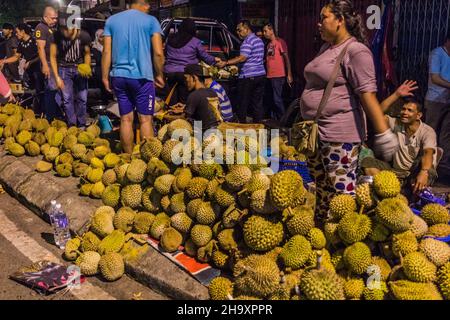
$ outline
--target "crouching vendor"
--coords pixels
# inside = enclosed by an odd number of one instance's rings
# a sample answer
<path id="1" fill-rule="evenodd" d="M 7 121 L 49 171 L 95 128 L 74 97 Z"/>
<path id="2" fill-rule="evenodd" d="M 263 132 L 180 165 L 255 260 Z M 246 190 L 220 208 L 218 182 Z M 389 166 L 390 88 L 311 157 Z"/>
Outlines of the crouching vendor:
<path id="1" fill-rule="evenodd" d="M 437 140 L 435 131 L 421 120 L 423 115 L 422 110 L 422 105 L 418 102 L 408 98 L 405 102 L 401 109 L 400 118 L 386 117 L 390 127 L 399 139 L 400 146 L 391 163 L 387 163 L 369 156 L 360 162 L 365 175 L 374 176 L 382 170 L 392 170 L 403 183 L 406 190 L 416 194 L 433 184 L 437 177 L 436 168 L 436 162 Z M 383 103 L 383 107 L 386 111 L 398 98 L 394 94 Z"/>
<path id="2" fill-rule="evenodd" d="M 216 128 L 223 120 L 221 113 L 219 99 L 215 91 L 207 87 L 205 83 L 205 78 L 209 77 L 209 73 L 207 69 L 195 64 L 186 66 L 184 74 L 186 84 L 189 91 L 191 92 L 185 105 L 178 104 L 174 106 L 172 111 L 179 114 L 184 113 L 185 118 L 192 122 L 197 121 L 201 121 L 203 131 Z"/>

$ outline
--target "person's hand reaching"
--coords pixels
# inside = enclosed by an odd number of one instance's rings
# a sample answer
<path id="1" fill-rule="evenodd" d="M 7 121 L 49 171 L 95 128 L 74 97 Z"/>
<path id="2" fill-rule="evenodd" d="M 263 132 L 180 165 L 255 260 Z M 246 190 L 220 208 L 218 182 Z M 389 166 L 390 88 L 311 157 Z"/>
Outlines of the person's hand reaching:
<path id="1" fill-rule="evenodd" d="M 405 97 L 409 97 L 414 96 L 413 90 L 414 91 L 415 91 L 419 88 L 416 81 L 413 81 L 407 80 L 396 90 L 396 94 L 400 97 L 404 98 Z"/>

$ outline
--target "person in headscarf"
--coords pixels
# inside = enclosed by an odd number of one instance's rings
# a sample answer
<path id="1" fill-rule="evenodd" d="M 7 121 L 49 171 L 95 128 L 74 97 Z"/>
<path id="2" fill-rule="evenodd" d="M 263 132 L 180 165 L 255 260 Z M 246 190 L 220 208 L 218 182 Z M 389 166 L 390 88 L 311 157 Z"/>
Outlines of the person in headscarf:
<path id="1" fill-rule="evenodd" d="M 176 89 L 170 101 L 170 106 L 179 103 L 185 104 L 189 93 L 185 83 L 184 74 L 185 67 L 192 64 L 197 64 L 201 61 L 203 61 L 209 65 L 215 65 L 220 59 L 212 56 L 207 53 L 202 45 L 201 40 L 196 37 L 196 28 L 194 20 L 188 18 L 183 20 L 179 27 L 177 32 L 169 36 L 166 46 L 166 63 L 164 69 L 170 91 L 176 83 L 177 85 Z"/>
<path id="2" fill-rule="evenodd" d="M 96 87 L 101 89 L 101 99 L 103 104 L 107 104 L 112 96 L 105 88 L 102 81 L 102 69 L 101 64 L 103 48 L 104 40 L 104 29 L 98 29 L 95 33 L 95 38 L 92 44 L 92 49 L 91 51 L 93 55 L 94 61 L 95 59 L 94 78 L 96 83 Z"/>

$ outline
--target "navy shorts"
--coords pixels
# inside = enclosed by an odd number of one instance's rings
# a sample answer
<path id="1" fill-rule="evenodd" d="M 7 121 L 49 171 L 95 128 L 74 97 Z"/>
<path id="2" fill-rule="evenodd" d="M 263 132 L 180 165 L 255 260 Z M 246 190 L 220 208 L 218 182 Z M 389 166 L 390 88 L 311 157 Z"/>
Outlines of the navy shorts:
<path id="1" fill-rule="evenodd" d="M 154 84 L 152 81 L 145 79 L 133 79 L 121 77 L 112 77 L 111 81 L 113 90 L 117 98 L 119 107 L 120 114 L 121 116 L 126 115 L 135 110 L 142 115 L 154 115 L 155 97 L 155 89 Z"/>

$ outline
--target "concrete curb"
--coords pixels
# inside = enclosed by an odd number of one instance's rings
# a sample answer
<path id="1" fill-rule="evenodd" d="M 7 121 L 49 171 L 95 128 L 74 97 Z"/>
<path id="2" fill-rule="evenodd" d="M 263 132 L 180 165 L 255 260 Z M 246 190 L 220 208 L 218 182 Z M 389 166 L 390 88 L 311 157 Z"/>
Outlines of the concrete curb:
<path id="1" fill-rule="evenodd" d="M 70 220 L 71 232 L 82 234 L 96 208 L 102 205 L 100 201 L 80 197 L 72 192 L 76 187 L 77 179 L 65 179 L 54 177 L 51 173 L 43 174 L 35 172 L 33 166 L 39 159 L 35 158 L 16 158 L 5 153 L 4 147 L 0 145 L 0 183 L 23 204 L 43 219 L 49 221 L 45 212 L 50 201 L 55 199 L 62 204 Z M 170 298 L 184 300 L 202 300 L 209 299 L 207 288 L 153 248 L 151 246 L 147 253 L 139 260 L 126 263 L 126 271 L 131 277 Z"/>

